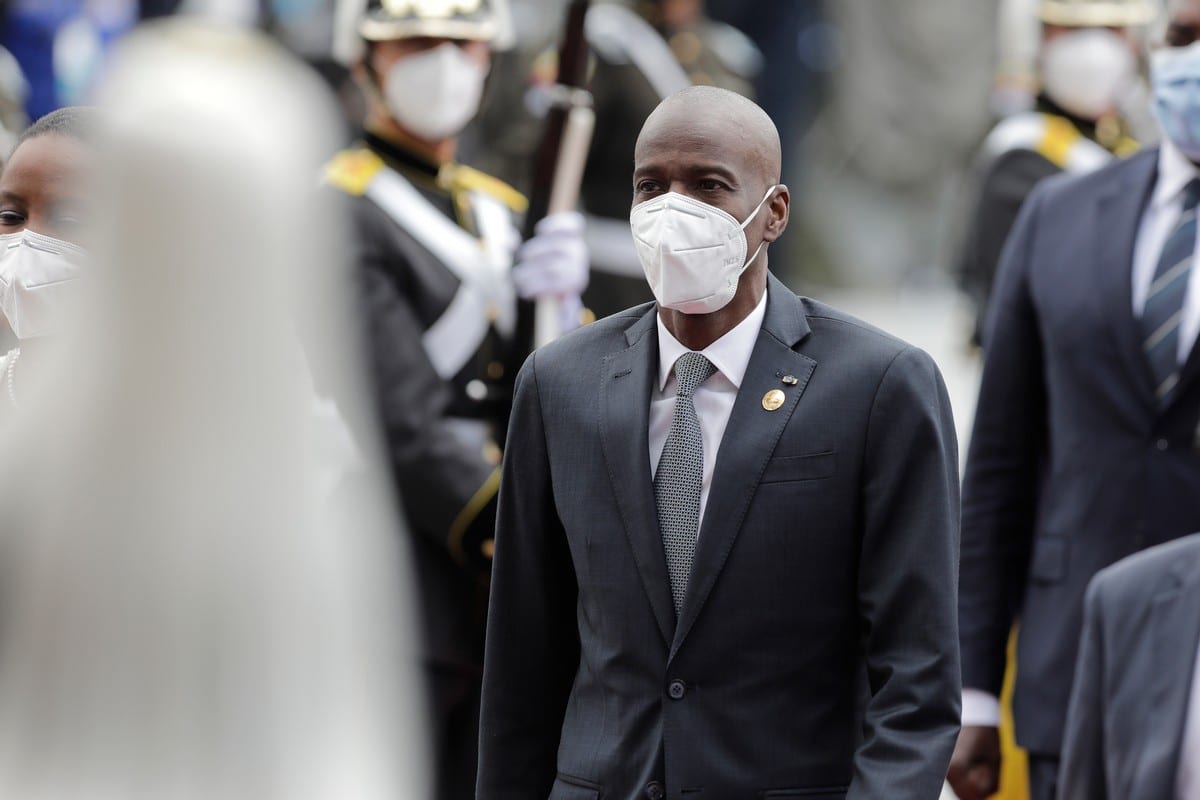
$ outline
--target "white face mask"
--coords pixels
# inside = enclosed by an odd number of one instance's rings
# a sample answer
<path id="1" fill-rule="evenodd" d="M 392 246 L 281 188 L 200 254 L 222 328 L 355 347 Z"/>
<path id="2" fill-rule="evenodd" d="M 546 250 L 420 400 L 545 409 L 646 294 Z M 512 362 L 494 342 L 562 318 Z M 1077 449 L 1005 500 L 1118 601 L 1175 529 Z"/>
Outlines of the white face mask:
<path id="1" fill-rule="evenodd" d="M 1183 48 L 1165 48 L 1154 51 L 1150 59 L 1150 74 L 1152 86 L 1154 112 L 1166 138 L 1191 160 L 1200 160 L 1200 41 Z"/>
<path id="2" fill-rule="evenodd" d="M 78 279 L 87 260 L 86 251 L 73 244 L 36 233 L 27 229 L 16 233 L 0 235 L 0 308 L 18 339 L 29 339 L 53 333 L 59 328 L 64 315 L 63 307 L 70 302 L 75 293 L 74 282 Z"/>
<path id="3" fill-rule="evenodd" d="M 384 96 L 389 111 L 395 120 L 416 136 L 429 141 L 437 141 L 457 135 L 478 112 L 488 68 L 478 63 L 453 42 L 447 42 L 434 48 L 401 58 L 390 67 L 384 79 Z"/>
<path id="4" fill-rule="evenodd" d="M 775 189 L 774 184 L 744 222 L 740 223 L 725 211 L 687 196 L 671 192 L 639 204 L 632 209 L 630 219 L 635 246 L 652 292 L 659 305 L 689 314 L 708 314 L 723 308 L 735 295 L 741 274 L 758 256 L 766 242 L 762 241 L 752 257 L 746 260 L 747 242 L 744 231 Z"/>
<path id="5" fill-rule="evenodd" d="M 1088 28 L 1059 35 L 1045 45 L 1041 61 L 1042 87 L 1047 97 L 1067 112 L 1088 120 L 1094 120 L 1115 109 L 1120 98 L 1136 78 L 1136 59 L 1128 44 L 1118 35 L 1108 29 Z"/>

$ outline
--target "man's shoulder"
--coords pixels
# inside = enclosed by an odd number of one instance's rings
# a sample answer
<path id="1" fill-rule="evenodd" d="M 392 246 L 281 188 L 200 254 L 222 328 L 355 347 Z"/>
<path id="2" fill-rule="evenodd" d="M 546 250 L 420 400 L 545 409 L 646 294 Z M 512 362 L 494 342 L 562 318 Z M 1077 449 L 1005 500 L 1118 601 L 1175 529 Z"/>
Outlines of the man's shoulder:
<path id="1" fill-rule="evenodd" d="M 324 178 L 326 183 L 351 196 L 362 196 L 377 173 L 384 169 L 385 163 L 379 155 L 364 145 L 360 145 L 339 152 L 325 165 Z"/>
<path id="2" fill-rule="evenodd" d="M 868 322 L 828 304 L 808 297 L 801 296 L 797 298 L 800 303 L 817 342 L 824 341 L 829 347 L 850 348 L 864 360 L 889 362 L 901 353 L 907 351 L 923 353 L 919 348 L 894 335 L 883 330 Z"/>
<path id="3" fill-rule="evenodd" d="M 1138 600 L 1149 600 L 1163 588 L 1172 573 L 1189 580 L 1200 579 L 1200 533 L 1183 537 L 1134 554 L 1098 572 L 1092 581 L 1088 591 L 1094 602 L 1100 602 L 1107 608 L 1127 608 Z"/>
<path id="4" fill-rule="evenodd" d="M 1098 192 L 1141 178 L 1148 181 L 1153 179 L 1158 157 L 1158 148 L 1150 148 L 1126 158 L 1118 159 L 1094 171 L 1083 173 L 1066 172 L 1051 176 L 1038 183 L 1033 193 L 1039 196 L 1044 207 L 1075 207 L 1090 199 L 1094 199 Z"/>

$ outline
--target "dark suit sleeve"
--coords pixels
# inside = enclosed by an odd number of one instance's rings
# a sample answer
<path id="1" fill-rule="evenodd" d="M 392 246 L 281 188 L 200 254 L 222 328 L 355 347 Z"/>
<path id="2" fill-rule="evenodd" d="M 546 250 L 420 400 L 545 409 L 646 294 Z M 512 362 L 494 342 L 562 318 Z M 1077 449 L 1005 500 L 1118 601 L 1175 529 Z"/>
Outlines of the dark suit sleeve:
<path id="1" fill-rule="evenodd" d="M 557 752 L 566 702 L 579 661 L 579 645 L 575 614 L 577 590 L 574 570 L 564 531 L 555 511 L 534 354 L 518 375 L 501 485 L 486 646 L 481 719 L 478 800 L 524 800 L 547 797 L 555 780 Z"/>
<path id="2" fill-rule="evenodd" d="M 1104 761 L 1103 668 L 1103 643 L 1102 582 L 1093 578 L 1085 597 L 1085 619 L 1065 729 L 1058 784 L 1060 800 L 1104 800 L 1108 797 Z"/>
<path id="3" fill-rule="evenodd" d="M 959 727 L 960 693 L 955 597 L 957 584 L 959 499 L 956 438 L 949 399 L 937 368 L 926 353 L 909 347 L 893 360 L 878 386 L 869 421 L 862 490 L 863 534 L 857 591 L 870 697 L 865 710 L 864 739 L 855 755 L 855 769 L 848 799 L 938 797 Z"/>
<path id="4" fill-rule="evenodd" d="M 1006 643 L 1023 595 L 1032 541 L 1046 433 L 1042 343 L 1036 312 L 1030 295 L 1029 278 L 1042 191 L 1037 189 L 1023 209 L 1002 260 L 991 305 L 982 379 L 964 478 L 961 579 L 959 610 L 964 686 L 999 695 L 1006 661 Z"/>

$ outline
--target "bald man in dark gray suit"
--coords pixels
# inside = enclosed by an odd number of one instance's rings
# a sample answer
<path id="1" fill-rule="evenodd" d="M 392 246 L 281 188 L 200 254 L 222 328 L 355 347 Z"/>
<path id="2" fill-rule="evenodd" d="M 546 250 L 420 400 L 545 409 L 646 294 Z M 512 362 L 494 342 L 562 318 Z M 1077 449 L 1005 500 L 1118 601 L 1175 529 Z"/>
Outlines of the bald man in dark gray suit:
<path id="1" fill-rule="evenodd" d="M 718 258 L 712 269 L 744 266 L 729 303 L 700 313 L 679 299 L 640 306 L 593 324 L 534 353 L 519 375 L 501 488 L 486 655 L 478 796 L 481 800 L 802 797 L 810 800 L 938 797 L 958 726 L 959 675 L 955 602 L 958 518 L 957 448 L 949 402 L 937 368 L 925 353 L 827 306 L 795 295 L 768 274 L 767 251 L 786 226 L 790 195 L 779 182 L 779 141 L 772 122 L 755 104 L 725 91 L 696 87 L 669 98 L 647 119 L 636 149 L 634 204 L 680 213 L 671 224 L 688 225 L 700 214 L 723 233 L 740 223 L 747 257 Z M 695 477 L 699 496 L 661 491 L 681 471 L 702 469 Z M 698 516 L 693 553 L 680 556 L 680 517 Z M 695 431 L 691 449 L 674 446 L 677 428 Z M 690 397 L 697 420 L 679 411 Z M 664 272 L 662 282 L 690 279 Z"/>

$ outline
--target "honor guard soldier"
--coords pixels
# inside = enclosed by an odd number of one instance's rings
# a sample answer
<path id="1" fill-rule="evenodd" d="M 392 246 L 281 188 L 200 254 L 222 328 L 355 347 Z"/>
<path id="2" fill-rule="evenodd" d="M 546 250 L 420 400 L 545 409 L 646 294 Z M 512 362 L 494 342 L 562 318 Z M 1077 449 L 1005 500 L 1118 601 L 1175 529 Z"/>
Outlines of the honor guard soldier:
<path id="1" fill-rule="evenodd" d="M 1013 114 L 1001 120 L 986 138 L 978 161 L 982 182 L 960 264 L 962 284 L 976 308 L 975 342 L 980 343 L 983 322 L 1000 253 L 1023 201 L 1040 179 L 1065 171 L 1079 174 L 1099 168 L 1116 156 L 1130 155 L 1139 145 L 1126 135 L 1118 104 L 1137 81 L 1138 47 L 1132 29 L 1150 22 L 1158 12 L 1153 0 L 1042 0 L 1037 8 L 1041 29 L 1038 62 L 1039 89 L 1034 109 Z"/>
<path id="2" fill-rule="evenodd" d="M 348 197 L 354 226 L 352 243 L 363 290 L 363 311 L 385 445 L 413 542 L 423 608 L 426 670 L 434 725 L 439 798 L 473 798 L 482 649 L 502 433 L 511 385 L 508 366 L 522 356 L 513 353 L 517 298 L 554 297 L 563 311 L 565 329 L 577 324 L 588 271 L 582 216 L 570 211 L 546 217 L 513 259 L 520 240 L 513 218 L 525 209 L 525 198 L 503 182 L 455 161 L 458 136 L 477 112 L 490 66 L 490 42 L 498 26 L 490 0 L 371 0 L 358 26 L 363 50 L 353 70 L 365 96 L 366 114 L 362 140 L 330 161 L 325 180 Z"/>

